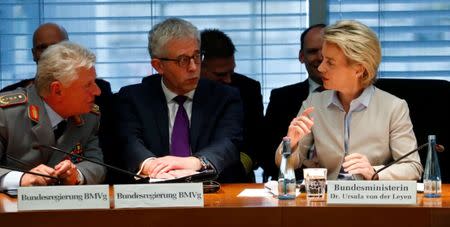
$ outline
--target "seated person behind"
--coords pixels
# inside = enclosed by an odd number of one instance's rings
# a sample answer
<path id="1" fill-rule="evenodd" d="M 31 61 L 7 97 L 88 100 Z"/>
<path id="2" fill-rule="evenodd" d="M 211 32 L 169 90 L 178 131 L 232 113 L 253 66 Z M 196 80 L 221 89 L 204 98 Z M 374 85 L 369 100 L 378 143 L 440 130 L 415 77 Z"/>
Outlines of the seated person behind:
<path id="1" fill-rule="evenodd" d="M 204 57 L 201 66 L 201 76 L 205 78 L 229 85 L 238 89 L 240 93 L 243 104 L 244 116 L 243 147 L 241 150 L 241 161 L 245 168 L 246 172 L 246 177 L 241 181 L 248 182 L 254 182 L 254 178 L 253 169 L 257 167 L 258 153 L 261 149 L 259 147 L 261 135 L 261 129 L 263 118 L 263 104 L 261 92 L 261 87 L 259 82 L 243 75 L 233 72 L 236 65 L 234 55 L 236 49 L 231 39 L 226 34 L 219 30 L 215 29 L 207 29 L 201 32 L 201 50 Z"/>
<path id="2" fill-rule="evenodd" d="M 263 138 L 262 161 L 262 166 L 264 170 L 263 181 L 267 181 L 269 177 L 273 180 L 278 178 L 279 171 L 275 164 L 273 152 L 278 146 L 281 139 L 285 136 L 286 130 L 292 120 L 297 114 L 302 105 L 303 101 L 307 98 L 310 93 L 319 92 L 323 90 L 321 76 L 321 73 L 317 70 L 322 61 L 322 57 L 323 31 L 326 24 L 317 24 L 309 27 L 301 34 L 300 40 L 299 61 L 303 63 L 308 74 L 308 79 L 298 83 L 278 88 L 272 90 L 264 119 L 264 130 L 271 133 L 265 133 Z M 296 169 L 296 179 L 303 179 L 303 173 L 302 168 Z M 310 155 L 312 160 L 308 166 L 304 165 L 303 168 L 312 167 L 315 165 L 313 152 Z"/>
<path id="3" fill-rule="evenodd" d="M 103 158 L 102 153 L 98 145 L 97 131 L 99 126 L 99 115 L 98 108 L 94 103 L 94 97 L 100 95 L 100 91 L 95 82 L 96 73 L 94 65 L 96 56 L 88 50 L 76 44 L 68 42 L 63 42 L 49 47 L 42 55 L 37 71 L 35 85 L 0 94 L 2 100 L 9 100 L 1 104 L 0 113 L 0 149 L 1 165 L 13 167 L 59 178 L 62 184 L 97 184 L 103 181 L 106 172 L 105 167 L 58 153 L 46 150 L 38 150 L 32 145 L 49 145 L 102 162 Z M 49 185 L 56 183 L 54 179 L 0 168 L 0 188 L 10 190 L 20 186 Z"/>
<path id="4" fill-rule="evenodd" d="M 33 60 L 37 65 L 40 59 L 41 54 L 50 46 L 63 41 L 69 40 L 69 36 L 64 27 L 54 23 L 44 23 L 35 30 L 33 34 L 33 46 L 31 50 L 33 56 Z M 97 103 L 104 114 L 107 111 L 106 106 L 109 100 L 112 95 L 110 84 L 106 81 L 102 79 L 96 79 L 97 84 L 101 90 L 101 95 L 96 98 L 96 105 Z M 26 87 L 34 83 L 34 78 L 28 78 L 7 86 L 2 89 L 1 88 L 1 92 L 10 91 L 14 90 L 20 87 Z"/>
<path id="5" fill-rule="evenodd" d="M 31 50 L 33 58 L 33 60 L 37 65 L 39 61 L 41 55 L 45 50 L 47 48 L 52 45 L 63 41 L 68 40 L 68 34 L 65 29 L 61 26 L 53 23 L 46 23 L 41 25 L 34 31 L 33 36 L 33 46 Z M 1 91 L 1 92 L 14 90 L 19 87 L 26 87 L 30 85 L 34 82 L 34 78 L 27 78 L 29 79 L 24 79 L 18 82 L 5 87 Z"/>
<path id="6" fill-rule="evenodd" d="M 319 67 L 319 71 L 323 73 L 322 77 L 324 88 L 330 90 L 311 94 L 303 104 L 298 116 L 293 119 L 288 129 L 287 136 L 291 138 L 291 145 L 294 152 L 293 156 L 294 166 L 300 166 L 304 160 L 310 145 L 314 143 L 318 161 L 320 166 L 328 169 L 328 178 L 333 179 L 351 177 L 370 181 L 376 170 L 416 148 L 417 144 L 409 114 L 407 103 L 403 100 L 396 97 L 373 86 L 376 76 L 377 69 L 381 60 L 381 47 L 375 33 L 366 26 L 356 21 L 340 21 L 335 24 L 325 28 L 323 49 L 322 47 L 323 61 Z M 415 153 L 381 172 L 374 179 L 387 180 L 419 180 L 423 170 L 420 162 L 419 155 Z M 276 151 L 276 164 L 280 165 L 281 155 L 281 148 Z"/>
<path id="7" fill-rule="evenodd" d="M 171 18 L 158 23 L 149 33 L 148 45 L 152 66 L 158 71 L 159 75 L 151 76 L 139 84 L 123 87 L 119 92 L 119 134 L 120 141 L 123 146 L 123 159 L 128 170 L 154 178 L 165 178 L 180 177 L 204 170 L 213 170 L 222 175 L 226 174 L 226 169 L 239 163 L 239 156 L 238 147 L 242 141 L 242 106 L 238 91 L 231 87 L 222 85 L 205 79 L 200 79 L 200 65 L 201 61 L 200 46 L 200 38 L 197 28 L 187 21 L 176 18 Z"/>

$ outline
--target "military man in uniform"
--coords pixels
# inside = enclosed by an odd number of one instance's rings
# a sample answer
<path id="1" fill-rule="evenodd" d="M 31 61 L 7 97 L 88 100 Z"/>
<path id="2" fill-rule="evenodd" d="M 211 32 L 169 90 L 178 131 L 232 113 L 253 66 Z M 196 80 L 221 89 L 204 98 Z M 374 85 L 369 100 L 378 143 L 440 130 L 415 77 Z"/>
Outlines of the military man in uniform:
<path id="1" fill-rule="evenodd" d="M 100 94 L 100 90 L 95 82 L 96 74 L 94 65 L 95 61 L 95 55 L 84 47 L 70 42 L 64 41 L 50 47 L 41 54 L 34 85 L 4 93 L 0 93 L 0 164 L 4 167 L 12 167 L 16 169 L 29 171 L 57 178 L 59 183 L 68 185 L 83 184 L 94 184 L 103 182 L 106 171 L 104 167 L 87 161 L 47 149 L 37 149 L 36 145 L 48 145 L 98 161 L 103 161 L 102 153 L 98 145 L 97 133 L 99 125 L 99 113 L 98 108 L 94 103 L 94 98 Z M 20 186 L 47 185 L 55 184 L 56 179 L 0 168 L 0 190 L 11 190 Z"/>

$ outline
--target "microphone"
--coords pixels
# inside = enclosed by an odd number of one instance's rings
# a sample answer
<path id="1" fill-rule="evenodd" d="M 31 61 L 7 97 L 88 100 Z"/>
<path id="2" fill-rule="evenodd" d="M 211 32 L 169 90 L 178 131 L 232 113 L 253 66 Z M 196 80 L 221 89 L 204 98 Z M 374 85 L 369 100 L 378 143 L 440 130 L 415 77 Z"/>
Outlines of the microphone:
<path id="1" fill-rule="evenodd" d="M 371 180 L 374 180 L 375 176 L 377 176 L 377 174 L 390 166 L 396 163 L 412 154 L 412 153 L 417 152 L 424 148 L 424 147 L 428 146 L 429 143 L 428 142 L 424 144 L 423 144 L 415 149 L 402 156 L 396 160 L 395 160 L 388 164 L 378 170 L 372 175 Z M 443 145 L 437 144 L 435 146 L 436 151 L 439 152 L 443 152 L 445 149 Z"/>
<path id="2" fill-rule="evenodd" d="M 39 176 L 53 179 L 57 181 L 58 182 L 60 182 L 60 179 L 56 177 L 48 175 L 35 172 L 24 170 L 19 168 L 13 167 L 8 166 L 0 165 L 0 168 L 8 169 L 9 170 L 21 172 L 33 175 L 35 175 Z"/>
<path id="3" fill-rule="evenodd" d="M 28 163 L 18 159 L 9 154 L 6 154 L 7 159 L 9 159 L 24 166 L 25 166 L 30 169 L 34 168 L 34 166 Z"/>
<path id="4" fill-rule="evenodd" d="M 29 171 L 14 167 L 2 165 L 0 165 L 0 168 L 16 171 L 28 174 L 35 175 L 47 178 L 50 178 L 56 180 L 55 185 L 60 185 L 61 183 L 60 179 L 57 177 L 52 176 L 35 172 Z M 6 189 L 0 190 L 0 192 L 2 192 L 8 195 L 8 196 L 15 197 L 17 196 L 17 188 L 12 188 L 14 189 Z M 17 161 L 16 159 L 12 159 L 12 160 Z M 7 156 L 10 158 L 12 157 Z M 27 164 L 27 165 L 31 166 L 28 164 Z M 19 162 L 22 163 L 24 162 Z"/>
<path id="5" fill-rule="evenodd" d="M 33 172 L 22 169 L 15 167 L 10 166 L 0 165 L 0 168 L 8 169 L 9 170 L 21 172 L 30 174 L 44 177 L 53 179 L 57 181 L 57 185 L 58 184 L 60 183 L 60 179 L 56 177 L 44 174 Z M 35 166 L 31 164 L 24 161 L 20 160 L 9 154 L 6 154 L 6 158 L 11 160 L 24 166 L 25 166 L 30 169 L 33 169 Z"/>
<path id="6" fill-rule="evenodd" d="M 139 178 L 138 182 L 147 182 L 149 181 L 149 177 L 145 177 L 141 176 L 129 171 L 101 162 L 87 158 L 86 157 L 75 154 L 68 152 L 65 151 L 59 148 L 49 145 L 33 145 L 33 149 L 44 150 L 49 150 L 54 151 L 68 155 L 72 157 L 80 158 L 80 159 L 97 164 L 112 170 L 134 177 Z"/>

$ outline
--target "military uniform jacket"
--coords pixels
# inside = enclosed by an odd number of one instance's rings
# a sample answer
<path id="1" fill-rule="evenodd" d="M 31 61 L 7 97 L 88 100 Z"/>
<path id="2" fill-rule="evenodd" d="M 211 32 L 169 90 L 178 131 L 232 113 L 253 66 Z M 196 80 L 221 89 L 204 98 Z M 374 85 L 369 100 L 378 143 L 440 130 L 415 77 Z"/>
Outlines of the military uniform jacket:
<path id="1" fill-rule="evenodd" d="M 98 144 L 97 132 L 99 127 L 99 114 L 90 113 L 79 116 L 69 118 L 67 124 L 67 128 L 59 139 L 55 141 L 54 133 L 42 99 L 38 95 L 34 85 L 22 89 L 22 88 L 9 92 L 0 94 L 0 131 L 0 163 L 5 166 L 10 166 L 25 170 L 29 170 L 41 164 L 54 168 L 54 166 L 65 159 L 69 159 L 75 164 L 84 177 L 86 184 L 94 184 L 102 182 L 106 173 L 106 169 L 99 165 L 71 157 L 61 153 L 49 150 L 44 150 L 32 149 L 36 145 L 50 145 L 55 146 L 65 151 L 77 154 L 98 161 L 103 162 L 103 156 Z M 0 178 L 11 170 L 0 168 Z M 15 103 L 15 100 L 20 100 Z"/>

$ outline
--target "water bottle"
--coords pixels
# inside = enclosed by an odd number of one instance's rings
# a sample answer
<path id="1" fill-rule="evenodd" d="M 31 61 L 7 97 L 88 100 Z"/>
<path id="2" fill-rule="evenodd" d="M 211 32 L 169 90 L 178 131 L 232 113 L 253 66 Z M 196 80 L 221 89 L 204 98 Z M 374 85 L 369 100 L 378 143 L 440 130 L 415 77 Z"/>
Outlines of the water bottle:
<path id="1" fill-rule="evenodd" d="M 436 149 L 436 135 L 428 135 L 428 152 L 426 162 L 424 175 L 423 179 L 424 185 L 424 196 L 428 198 L 436 198 L 441 196 L 441 176 L 439 164 Z"/>
<path id="2" fill-rule="evenodd" d="M 282 200 L 295 199 L 296 195 L 296 182 L 294 169 L 290 160 L 291 156 L 291 152 L 290 139 L 289 137 L 284 137 L 282 144 L 282 157 L 278 181 L 278 198 Z"/>

